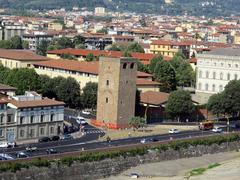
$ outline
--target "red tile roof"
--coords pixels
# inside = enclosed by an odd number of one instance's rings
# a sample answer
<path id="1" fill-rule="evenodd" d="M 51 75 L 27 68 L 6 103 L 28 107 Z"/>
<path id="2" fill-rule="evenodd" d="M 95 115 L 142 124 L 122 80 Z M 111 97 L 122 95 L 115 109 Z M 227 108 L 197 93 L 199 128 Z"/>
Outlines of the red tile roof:
<path id="1" fill-rule="evenodd" d="M 192 45 L 192 43 L 187 41 L 186 42 L 184 41 L 177 41 L 163 40 L 156 40 L 151 43 L 154 45 L 168 45 L 183 46 L 188 46 Z"/>
<path id="2" fill-rule="evenodd" d="M 140 78 L 142 79 L 138 78 L 136 81 L 136 84 L 140 86 L 156 85 L 157 86 L 161 84 L 155 81 L 148 80 L 144 79 Z"/>
<path id="3" fill-rule="evenodd" d="M 9 100 L 9 104 L 10 103 L 17 107 L 18 108 L 28 108 L 35 107 L 52 106 L 64 106 L 65 104 L 64 102 L 58 101 L 51 99 L 45 98 L 41 100 L 24 101 Z"/>
<path id="4" fill-rule="evenodd" d="M 11 59 L 17 60 L 20 61 L 38 61 L 49 60 L 49 58 L 46 58 L 48 57 L 38 55 L 31 51 L 27 50 L 16 50 L 4 49 L 0 49 L 0 58 Z"/>
<path id="5" fill-rule="evenodd" d="M 16 87 L 15 89 L 14 87 L 3 84 L 0 83 L 0 91 L 16 91 Z"/>
<path id="6" fill-rule="evenodd" d="M 141 103 L 149 104 L 154 105 L 160 105 L 167 102 L 168 100 L 169 95 L 168 93 L 160 92 L 150 91 L 145 92 L 140 94 L 140 99 Z"/>

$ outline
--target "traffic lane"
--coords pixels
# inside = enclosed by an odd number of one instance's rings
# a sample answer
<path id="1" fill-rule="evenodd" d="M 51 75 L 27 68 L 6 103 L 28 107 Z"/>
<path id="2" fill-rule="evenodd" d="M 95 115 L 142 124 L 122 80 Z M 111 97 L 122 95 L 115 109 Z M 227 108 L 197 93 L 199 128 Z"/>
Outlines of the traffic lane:
<path id="1" fill-rule="evenodd" d="M 46 150 L 50 148 L 56 149 L 59 153 L 76 151 L 83 150 L 89 150 L 103 148 L 110 146 L 119 146 L 126 145 L 139 144 L 141 139 L 144 137 L 139 137 L 140 138 L 131 138 L 119 140 L 116 140 L 112 141 L 109 143 L 105 141 L 101 142 L 89 143 L 80 143 L 64 145 L 60 145 L 60 144 L 56 146 L 42 148 L 38 148 L 38 150 L 31 153 L 33 157 L 34 156 L 46 155 Z M 188 138 L 199 136 L 205 136 L 213 134 L 213 132 L 209 131 L 202 131 L 204 132 L 199 131 L 195 131 L 193 132 L 188 132 L 176 134 L 173 134 L 157 135 L 149 137 L 145 137 L 146 138 L 155 138 L 159 140 L 159 141 L 163 141 L 170 140 L 171 136 L 173 139 Z M 9 154 L 14 154 L 18 151 L 14 151 Z"/>

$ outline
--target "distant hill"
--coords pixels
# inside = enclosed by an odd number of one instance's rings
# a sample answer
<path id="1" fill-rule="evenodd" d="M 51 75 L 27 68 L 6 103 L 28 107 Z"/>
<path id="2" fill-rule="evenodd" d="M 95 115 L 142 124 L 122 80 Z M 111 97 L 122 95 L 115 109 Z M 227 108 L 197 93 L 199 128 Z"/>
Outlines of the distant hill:
<path id="1" fill-rule="evenodd" d="M 200 16 L 202 15 L 209 16 L 216 16 L 236 14 L 240 13 L 240 5 L 239 0 L 173 0 L 173 4 L 166 4 L 164 0 L 0 0 L 1 8 L 6 8 L 22 10 L 27 9 L 50 9 L 63 8 L 70 9 L 74 6 L 82 7 L 86 7 L 92 9 L 97 6 L 103 6 L 110 10 L 127 11 L 141 13 L 153 13 L 162 14 L 179 15 L 187 13 L 188 14 Z"/>

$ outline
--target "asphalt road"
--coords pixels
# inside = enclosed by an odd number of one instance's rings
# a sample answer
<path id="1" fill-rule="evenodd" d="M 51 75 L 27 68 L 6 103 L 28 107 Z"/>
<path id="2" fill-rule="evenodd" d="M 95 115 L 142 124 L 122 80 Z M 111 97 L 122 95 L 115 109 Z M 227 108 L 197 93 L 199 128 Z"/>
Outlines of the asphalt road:
<path id="1" fill-rule="evenodd" d="M 166 134 L 158 135 L 143 137 L 138 137 L 130 138 L 115 140 L 111 141 L 110 143 L 105 141 L 101 142 L 88 142 L 91 140 L 98 138 L 99 134 L 87 134 L 81 138 L 72 140 L 61 141 L 53 142 L 39 143 L 33 144 L 31 145 L 37 147 L 38 151 L 31 152 L 31 156 L 36 156 L 47 155 L 46 150 L 50 148 L 52 148 L 56 149 L 58 153 L 69 152 L 83 150 L 89 150 L 101 148 L 105 148 L 109 146 L 119 146 L 128 145 L 139 144 L 142 138 L 153 138 L 158 140 L 159 141 L 164 141 L 172 139 L 190 138 L 200 136 L 207 136 L 215 133 L 211 131 L 202 131 L 196 130 L 198 131 L 183 131 L 177 134 Z M 6 153 L 11 155 L 14 157 L 16 153 L 17 152 L 21 151 L 25 151 L 25 149 L 27 145 L 23 145 L 18 147 L 12 148 L 2 149 L 1 148 L 0 153 Z"/>

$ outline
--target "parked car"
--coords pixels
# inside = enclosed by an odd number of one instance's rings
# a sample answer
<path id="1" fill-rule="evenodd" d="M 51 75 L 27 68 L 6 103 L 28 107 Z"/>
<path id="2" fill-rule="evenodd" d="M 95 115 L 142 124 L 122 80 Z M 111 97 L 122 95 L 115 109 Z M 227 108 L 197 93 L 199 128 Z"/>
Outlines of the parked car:
<path id="1" fill-rule="evenodd" d="M 83 110 L 82 113 L 82 114 L 86 115 L 90 115 L 90 112 L 88 111 Z"/>
<path id="2" fill-rule="evenodd" d="M 79 116 L 79 117 L 76 118 L 76 122 L 79 124 L 84 125 L 88 124 L 85 120 L 84 118 Z"/>
<path id="3" fill-rule="evenodd" d="M 0 148 L 6 148 L 10 147 L 8 143 L 6 142 L 0 142 Z"/>
<path id="4" fill-rule="evenodd" d="M 60 140 L 60 137 L 58 136 L 54 136 L 50 137 L 51 142 L 52 141 L 56 141 Z"/>
<path id="5" fill-rule="evenodd" d="M 32 146 L 30 145 L 26 147 L 26 151 L 29 152 L 37 151 L 38 150 L 36 146 Z"/>
<path id="6" fill-rule="evenodd" d="M 215 127 L 211 130 L 216 133 L 221 133 L 223 130 L 222 129 L 218 127 Z"/>
<path id="7" fill-rule="evenodd" d="M 153 142 L 155 142 L 160 141 L 158 139 L 154 138 L 143 138 L 143 140 L 142 138 L 140 142 L 143 144 Z"/>
<path id="8" fill-rule="evenodd" d="M 65 134 L 62 138 L 62 140 L 70 140 L 74 139 L 73 136 L 72 136 L 69 134 Z"/>
<path id="9" fill-rule="evenodd" d="M 41 138 L 37 141 L 41 143 L 42 142 L 46 142 L 50 141 L 50 138 L 48 137 L 43 137 Z"/>
<path id="10" fill-rule="evenodd" d="M 135 173 L 131 173 L 130 176 L 130 178 L 139 178 L 139 174 Z"/>
<path id="11" fill-rule="evenodd" d="M 169 132 L 171 134 L 175 134 L 181 132 L 177 129 L 170 129 Z"/>
<path id="12" fill-rule="evenodd" d="M 0 159 L 3 160 L 12 160 L 15 159 L 11 156 L 7 154 L 1 153 L 0 155 Z"/>
<path id="13" fill-rule="evenodd" d="M 55 149 L 51 148 L 46 150 L 47 154 L 55 154 L 59 152 Z"/>
<path id="14" fill-rule="evenodd" d="M 29 154 L 22 151 L 18 152 L 16 154 L 17 159 L 18 158 L 27 158 L 31 156 Z"/>

